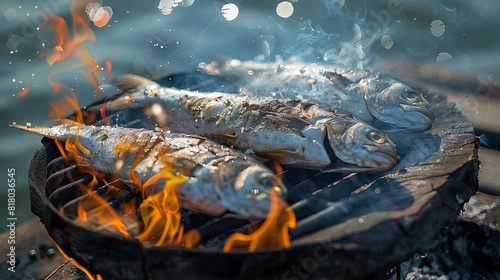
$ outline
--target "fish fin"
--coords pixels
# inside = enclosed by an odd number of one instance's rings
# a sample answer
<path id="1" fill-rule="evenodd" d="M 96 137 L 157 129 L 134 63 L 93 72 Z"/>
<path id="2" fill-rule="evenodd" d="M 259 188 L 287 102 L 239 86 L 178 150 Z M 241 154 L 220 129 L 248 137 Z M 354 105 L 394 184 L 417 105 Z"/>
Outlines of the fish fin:
<path id="1" fill-rule="evenodd" d="M 282 149 L 277 149 L 279 150 L 270 150 L 256 153 L 257 156 L 262 157 L 268 159 L 272 161 L 277 161 L 275 162 L 286 164 L 289 162 L 289 158 L 296 155 L 296 152 Z"/>
<path id="2" fill-rule="evenodd" d="M 305 127 L 310 125 L 313 124 L 305 120 L 292 115 L 281 113 L 266 112 L 264 117 L 272 123 L 277 126 L 281 129 L 285 131 L 294 131 L 298 132 L 302 131 Z"/>
<path id="3" fill-rule="evenodd" d="M 314 103 L 305 102 L 300 104 L 300 109 L 303 116 L 307 118 L 311 118 L 314 116 L 314 112 L 313 110 L 315 103 Z"/>
<path id="4" fill-rule="evenodd" d="M 339 86 L 346 87 L 350 85 L 354 82 L 343 75 L 335 72 L 328 71 L 323 74 L 331 83 Z"/>
<path id="5" fill-rule="evenodd" d="M 235 141 L 237 137 L 231 134 L 219 133 L 215 133 L 217 134 L 210 134 L 205 136 L 207 137 L 203 139 L 205 139 L 208 138 L 221 144 L 234 148 L 234 141 Z"/>
<path id="6" fill-rule="evenodd" d="M 358 169 L 351 167 L 338 167 L 336 168 L 329 168 L 325 170 L 322 170 L 321 173 L 351 173 L 366 172 L 366 170 L 364 169 Z"/>
<path id="7" fill-rule="evenodd" d="M 212 134 L 209 136 L 216 138 L 222 138 L 230 140 L 235 140 L 237 137 L 236 136 L 232 134 L 222 133 L 218 133 L 216 134 Z"/>
<path id="8" fill-rule="evenodd" d="M 125 74 L 127 75 L 122 75 L 112 79 L 112 83 L 122 90 L 126 92 L 134 92 L 142 90 L 150 90 L 159 89 L 160 85 L 153 81 L 143 77 L 131 74 Z"/>
<path id="9" fill-rule="evenodd" d="M 326 169 L 321 171 L 321 173 L 367 173 L 371 173 L 382 172 L 387 171 L 387 169 L 383 170 L 373 168 L 361 167 L 353 165 L 352 166 L 338 167 L 334 167 Z"/>
<path id="10" fill-rule="evenodd" d="M 343 117 L 335 119 L 332 119 L 325 122 L 325 126 L 328 134 L 328 137 L 334 137 L 338 138 L 339 137 L 346 132 L 349 128 L 350 127 L 354 125 L 354 124 L 358 122 L 349 115 Z M 329 140 L 333 140 L 335 139 L 331 139 Z"/>
<path id="11" fill-rule="evenodd" d="M 125 92 L 124 94 L 115 99 L 110 100 L 105 104 L 98 104 L 93 106 L 87 107 L 87 111 L 97 111 L 103 109 L 113 111 L 140 107 L 135 102 L 134 104 L 133 93 L 143 93 L 149 96 L 154 96 L 158 95 L 161 86 L 156 82 L 143 77 L 131 74 L 125 74 L 112 79 L 112 83 Z"/>
<path id="12" fill-rule="evenodd" d="M 371 173 L 387 171 L 387 169 L 379 169 L 375 168 L 365 167 L 358 166 L 354 164 L 350 164 L 339 160 L 337 160 L 331 164 L 321 171 L 321 173 Z"/>
<path id="13" fill-rule="evenodd" d="M 242 220 L 248 220 L 248 218 L 237 214 L 232 212 L 226 212 L 222 214 L 221 218 L 232 218 Z"/>

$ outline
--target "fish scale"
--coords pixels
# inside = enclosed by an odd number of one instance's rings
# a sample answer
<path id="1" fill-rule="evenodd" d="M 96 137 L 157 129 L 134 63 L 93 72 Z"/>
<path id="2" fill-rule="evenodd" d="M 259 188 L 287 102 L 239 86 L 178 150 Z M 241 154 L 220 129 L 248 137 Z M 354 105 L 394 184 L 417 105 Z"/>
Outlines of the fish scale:
<path id="1" fill-rule="evenodd" d="M 273 172 L 261 164 L 249 158 L 245 154 L 204 138 L 190 135 L 142 129 L 101 126 L 61 124 L 53 127 L 11 125 L 11 127 L 39 134 L 60 141 L 68 141 L 74 142 L 77 137 L 80 144 L 91 153 L 79 153 L 78 157 L 98 171 L 115 175 L 123 181 L 138 187 L 131 179 L 131 174 L 135 174 L 143 183 L 157 174 L 166 171 L 177 176 L 183 176 L 186 181 L 177 187 L 181 198 L 181 207 L 210 215 L 221 215 L 228 210 L 246 219 L 255 220 L 265 219 L 269 211 L 271 191 L 283 196 L 286 192 L 286 188 Z M 162 179 L 147 189 L 153 192 L 161 190 L 167 179 Z"/>
<path id="2" fill-rule="evenodd" d="M 105 104 L 107 113 L 113 115 L 119 112 L 135 111 L 154 106 L 161 107 L 158 114 L 143 109 L 136 117 L 145 128 L 152 129 L 161 128 L 180 133 L 197 134 L 277 162 L 286 165 L 304 168 L 325 170 L 333 172 L 377 172 L 391 169 L 397 161 L 397 152 L 394 144 L 388 136 L 349 114 L 339 113 L 333 110 L 321 108 L 316 104 L 293 99 L 258 98 L 217 92 L 205 93 L 162 87 L 153 81 L 133 75 L 124 75 L 112 80 L 115 84 L 127 91 L 124 95 Z M 332 158 L 324 145 L 325 138 L 336 155 Z M 355 135 L 354 138 L 344 137 L 342 139 L 351 143 L 337 143 L 343 134 Z M 88 110 L 100 110 L 100 106 L 88 108 Z M 374 133 L 379 137 L 375 140 L 369 137 Z M 343 146 L 349 147 L 349 149 L 335 149 Z M 369 153 L 366 147 L 371 147 Z"/>
<path id="3" fill-rule="evenodd" d="M 371 123 L 378 121 L 383 124 L 382 128 L 389 130 L 405 130 L 418 132 L 427 131 L 435 120 L 430 105 L 421 92 L 417 91 L 408 85 L 397 80 L 373 71 L 343 68 L 324 64 L 279 61 L 274 63 L 263 63 L 251 61 L 241 61 L 233 59 L 217 63 L 217 67 L 213 67 L 214 64 L 200 64 L 200 70 L 210 74 L 233 80 L 247 96 L 266 97 L 273 95 L 283 98 L 295 98 L 299 97 L 303 100 L 317 103 L 327 108 L 334 108 L 353 115 L 366 122 Z"/>

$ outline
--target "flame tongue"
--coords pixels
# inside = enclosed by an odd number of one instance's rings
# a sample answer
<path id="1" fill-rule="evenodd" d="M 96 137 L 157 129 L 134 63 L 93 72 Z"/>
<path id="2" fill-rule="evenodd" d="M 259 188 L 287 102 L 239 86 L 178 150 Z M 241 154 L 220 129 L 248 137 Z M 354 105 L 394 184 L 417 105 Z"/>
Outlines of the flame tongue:
<path id="1" fill-rule="evenodd" d="M 183 183 L 185 179 L 181 176 L 173 174 L 166 168 L 145 182 L 141 189 L 143 194 L 149 193 L 146 190 L 160 182 L 165 181 L 163 188 L 160 190 L 150 190 L 154 193 L 146 197 L 139 207 L 140 212 L 144 223 L 144 231 L 135 237 L 143 243 L 153 243 L 158 246 L 167 244 L 176 245 L 180 244 L 183 236 L 183 228 L 181 222 L 180 205 L 177 190 L 177 186 Z"/>
<path id="2" fill-rule="evenodd" d="M 76 222 L 99 230 L 103 229 L 117 233 L 126 238 L 134 237 L 143 243 L 159 246 L 183 246 L 187 248 L 198 246 L 201 239 L 200 232 L 193 230 L 185 233 L 181 220 L 179 195 L 176 188 L 185 181 L 185 177 L 171 173 L 171 168 L 166 168 L 145 182 L 141 182 L 134 169 L 130 174 L 129 180 L 136 183 L 143 200 L 137 208 L 135 199 L 120 204 L 121 209 L 115 209 L 105 198 L 93 192 L 99 181 L 103 182 L 105 176 L 92 169 L 90 163 L 85 162 L 83 155 L 89 156 L 90 151 L 80 143 L 77 136 L 74 141 L 67 140 L 63 145 L 55 139 L 55 143 L 65 159 L 75 161 L 82 172 L 94 175 L 94 180 L 84 188 L 83 192 L 86 196 L 78 205 Z M 71 8 L 73 22 L 71 35 L 65 20 L 61 17 L 47 13 L 45 18 L 47 23 L 43 28 L 54 32 L 53 49 L 46 54 L 46 62 L 52 65 L 70 59 L 75 59 L 76 63 L 68 68 L 56 70 L 49 74 L 48 80 L 56 93 L 65 87 L 70 93 L 74 93 L 69 87 L 52 79 L 54 75 L 76 68 L 86 68 L 85 78 L 92 82 L 99 92 L 99 87 L 96 75 L 101 68 L 87 50 L 86 42 L 95 42 L 95 35 L 90 26 L 85 7 L 94 2 L 90 0 L 82 1 L 73 1 Z M 248 235 L 237 233 L 229 238 L 223 248 L 224 252 L 228 252 L 234 249 L 245 249 L 249 251 L 271 247 L 289 248 L 290 244 L 288 229 L 294 227 L 296 222 L 294 213 L 276 193 L 271 192 L 271 206 L 267 219 L 256 229 Z M 53 111 L 51 116 L 61 118 L 68 114 L 69 108 L 77 111 L 76 115 L 72 118 L 79 123 L 91 123 L 98 115 L 82 115 L 74 94 L 74 98 L 67 96 L 59 103 L 52 104 Z M 108 77 L 112 68 L 111 60 L 106 59 L 104 63 Z M 103 120 L 107 123 L 104 106 L 101 112 Z M 143 154 L 138 153 L 136 166 Z M 116 147 L 130 150 L 133 147 Z"/>
<path id="3" fill-rule="evenodd" d="M 122 235 L 126 238 L 130 238 L 130 234 L 127 229 L 127 227 L 118 214 L 108 203 L 108 202 L 98 195 L 90 193 L 85 200 L 78 204 L 78 217 L 75 221 L 83 223 L 87 225 L 94 225 L 95 228 L 99 230 L 108 230 L 113 232 L 117 232 Z"/>
<path id="4" fill-rule="evenodd" d="M 252 252 L 258 249 L 273 248 L 289 248 L 291 245 L 288 230 L 290 228 L 294 228 L 296 224 L 296 218 L 292 209 L 288 207 L 286 203 L 281 199 L 277 193 L 273 191 L 271 194 L 271 204 L 268 216 L 264 222 L 254 231 L 248 235 L 240 233 L 236 233 L 229 237 L 224 245 L 223 250 L 224 252 L 228 252 L 234 249 L 245 249 Z"/>
<path id="5" fill-rule="evenodd" d="M 172 173 L 172 166 L 168 166 L 158 173 L 151 177 L 143 183 L 137 175 L 134 169 L 143 156 L 144 152 L 139 152 L 130 172 L 130 181 L 136 182 L 137 190 L 142 196 L 143 200 L 137 209 L 144 225 L 135 234 L 131 234 L 130 227 L 136 229 L 140 219 L 135 212 L 135 201 L 122 203 L 122 211 L 128 213 L 129 218 L 125 219 L 120 215 L 116 211 L 107 201 L 97 194 L 92 193 L 93 188 L 98 185 L 97 179 L 104 181 L 104 176 L 91 168 L 89 164 L 82 162 L 80 154 L 89 154 L 89 150 L 79 143 L 77 136 L 72 143 L 69 138 L 63 148 L 56 139 L 57 147 L 64 156 L 76 161 L 81 171 L 94 176 L 92 182 L 85 186 L 84 192 L 87 197 L 79 203 L 77 222 L 86 224 L 93 228 L 110 230 L 127 238 L 134 237 L 144 244 L 153 244 L 157 246 L 184 246 L 188 248 L 197 246 L 201 238 L 199 233 L 195 230 L 185 233 L 181 219 L 179 195 L 177 187 L 186 181 L 184 176 Z M 294 213 L 275 191 L 271 191 L 270 209 L 267 217 L 260 226 L 247 235 L 241 233 L 237 233 L 230 236 L 224 245 L 223 251 L 228 252 L 235 249 L 244 249 L 252 252 L 258 249 L 269 248 L 287 248 L 291 246 L 288 229 L 296 226 L 296 218 Z M 129 145 L 121 145 L 117 144 L 117 149 L 135 151 L 136 147 Z"/>
<path id="6" fill-rule="evenodd" d="M 87 164 L 78 160 L 81 154 L 89 154 L 88 149 L 81 145 L 76 137 L 72 143 L 68 138 L 63 148 L 59 143 L 58 147 L 65 157 L 76 160 L 81 171 L 94 176 L 92 182 L 86 185 L 82 191 L 87 196 L 79 204 L 77 222 L 82 223 L 99 230 L 105 229 L 119 234 L 127 238 L 134 237 L 144 244 L 153 244 L 157 246 L 183 246 L 187 248 L 197 246 L 201 238 L 199 233 L 195 230 L 185 233 L 181 219 L 179 195 L 177 187 L 186 181 L 184 176 L 172 173 L 172 166 L 168 166 L 144 182 L 141 182 L 135 171 L 130 172 L 130 181 L 139 181 L 137 192 L 141 194 L 143 200 L 138 208 L 138 213 L 142 219 L 143 226 L 137 226 L 141 219 L 137 215 L 135 201 L 123 202 L 122 209 L 128 218 L 121 215 L 101 196 L 92 192 L 98 184 L 97 179 L 104 181 L 104 175 L 94 170 Z M 237 249 L 243 249 L 252 252 L 259 249 L 270 248 L 287 248 L 291 246 L 288 229 L 296 226 L 296 218 L 294 213 L 275 191 L 271 191 L 270 209 L 267 217 L 260 226 L 247 235 L 241 233 L 237 233 L 230 236 L 224 245 L 223 251 L 227 252 Z M 134 147 L 121 145 L 120 149 L 135 149 Z M 139 152 L 136 162 L 140 161 L 144 154 Z M 136 229 L 135 234 L 131 232 L 131 228 Z"/>

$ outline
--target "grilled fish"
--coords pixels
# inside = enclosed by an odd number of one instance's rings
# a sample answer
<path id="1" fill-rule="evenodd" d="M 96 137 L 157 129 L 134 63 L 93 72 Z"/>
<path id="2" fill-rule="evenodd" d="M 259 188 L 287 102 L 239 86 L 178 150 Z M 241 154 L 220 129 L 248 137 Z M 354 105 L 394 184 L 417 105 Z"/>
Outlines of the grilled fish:
<path id="1" fill-rule="evenodd" d="M 345 112 L 350 113 L 364 121 L 370 123 L 377 121 L 381 123 L 385 129 L 395 129 L 419 132 L 428 130 L 432 125 L 434 118 L 430 105 L 423 95 L 405 84 L 389 77 L 374 72 L 351 69 L 345 69 L 331 66 L 293 62 L 260 63 L 256 62 L 242 62 L 238 60 L 229 60 L 218 65 L 214 64 L 200 64 L 201 70 L 207 73 L 235 80 L 243 93 L 252 96 L 268 96 L 272 95 L 282 98 L 300 98 L 305 101 L 314 102 L 326 107 L 336 108 Z"/>
<path id="2" fill-rule="evenodd" d="M 340 114 L 330 110 L 324 110 L 314 103 L 301 102 L 297 99 L 251 98 L 246 96 L 214 92 L 209 94 L 163 87 L 153 81 L 133 75 L 125 75 L 114 79 L 115 84 L 130 93 L 104 104 L 107 112 L 133 110 L 139 108 L 143 110 L 139 117 L 141 122 L 147 129 L 163 128 L 180 133 L 197 134 L 277 162 L 291 166 L 314 169 L 326 169 L 333 172 L 372 172 L 390 170 L 398 160 L 395 144 L 383 133 L 347 114 Z M 328 150 L 333 149 L 334 157 Z"/>
<path id="3" fill-rule="evenodd" d="M 137 186 L 137 182 L 131 180 L 134 176 L 145 182 L 153 176 L 167 170 L 173 174 L 181 175 L 186 179 L 178 188 L 181 207 L 210 215 L 220 215 L 228 210 L 239 216 L 253 220 L 262 220 L 269 214 L 271 190 L 281 195 L 285 194 L 286 188 L 273 172 L 240 152 L 201 137 L 142 129 L 64 124 L 51 127 L 10 125 L 12 127 L 24 130 L 62 141 L 69 139 L 73 142 L 78 141 L 83 147 L 77 158 L 78 164 L 87 165 L 98 171 L 115 175 L 127 183 Z M 147 188 L 150 193 L 164 187 L 166 178 Z"/>

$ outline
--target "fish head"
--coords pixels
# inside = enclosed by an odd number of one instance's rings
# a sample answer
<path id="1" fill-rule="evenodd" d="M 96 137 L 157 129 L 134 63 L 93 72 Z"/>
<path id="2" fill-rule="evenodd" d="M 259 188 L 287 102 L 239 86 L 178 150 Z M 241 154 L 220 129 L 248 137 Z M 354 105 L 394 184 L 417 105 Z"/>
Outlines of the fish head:
<path id="1" fill-rule="evenodd" d="M 434 116 L 430 105 L 421 92 L 419 92 L 405 84 L 395 80 L 382 81 L 381 79 L 368 79 L 364 82 L 365 88 L 365 97 L 368 109 L 373 116 L 382 122 L 390 124 L 402 129 L 406 129 L 419 132 L 426 131 L 431 127 L 434 120 Z"/>
<path id="2" fill-rule="evenodd" d="M 259 164 L 250 161 L 237 164 L 228 164 L 219 171 L 219 182 L 224 184 L 219 186 L 221 202 L 227 209 L 237 215 L 250 220 L 261 220 L 266 218 L 269 213 L 271 204 L 271 192 L 275 192 L 279 197 L 283 197 L 287 191 L 281 179 L 269 169 Z M 233 177 L 235 180 L 223 180 L 220 176 L 227 177 Z"/>
<path id="3" fill-rule="evenodd" d="M 327 129 L 328 141 L 337 158 L 351 166 L 343 169 L 350 172 L 378 172 L 390 170 L 397 164 L 398 158 L 396 146 L 392 140 L 384 133 L 374 128 L 367 124 L 360 122 L 340 122 L 340 124 L 334 120 L 325 124 Z"/>

